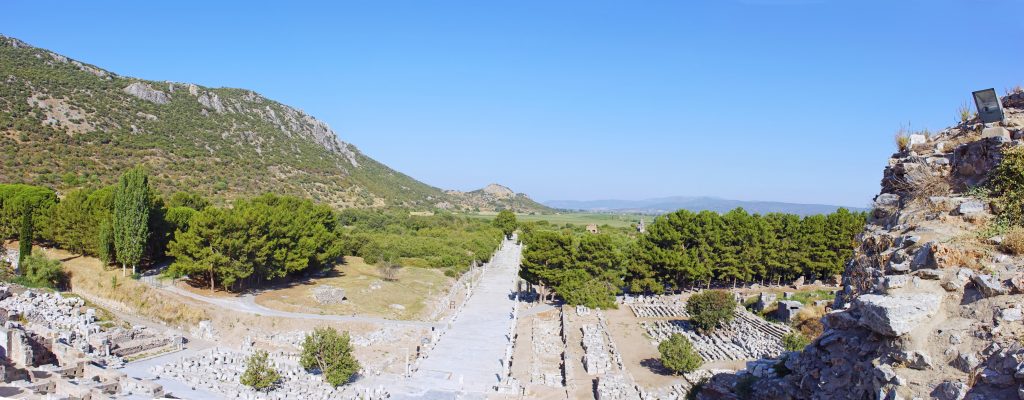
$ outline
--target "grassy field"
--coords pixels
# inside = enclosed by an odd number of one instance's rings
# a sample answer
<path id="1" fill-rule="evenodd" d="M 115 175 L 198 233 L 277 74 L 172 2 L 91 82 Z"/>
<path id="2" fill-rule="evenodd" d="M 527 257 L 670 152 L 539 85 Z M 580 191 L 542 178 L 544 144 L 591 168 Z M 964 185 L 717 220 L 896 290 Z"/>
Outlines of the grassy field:
<path id="1" fill-rule="evenodd" d="M 427 305 L 428 300 L 444 296 L 453 279 L 444 276 L 442 270 L 412 267 L 404 268 L 399 272 L 397 281 L 389 282 L 382 279 L 375 266 L 366 264 L 361 257 L 346 257 L 346 263 L 336 269 L 337 273 L 326 277 L 295 283 L 279 289 L 267 290 L 257 296 L 256 300 L 259 304 L 284 311 L 344 315 L 355 314 L 400 319 L 414 319 L 424 317 L 429 311 Z M 320 305 L 313 297 L 313 290 L 320 285 L 328 285 L 344 289 L 348 300 L 343 304 Z M 391 309 L 392 304 L 401 305 L 404 309 Z"/>
<path id="2" fill-rule="evenodd" d="M 547 221 L 553 224 L 562 225 L 567 223 L 577 225 L 585 225 L 593 223 L 599 225 L 607 225 L 615 227 L 629 227 L 636 223 L 642 218 L 649 224 L 653 221 L 655 217 L 650 215 L 627 214 L 595 213 L 573 212 L 571 213 L 543 214 L 529 215 L 531 214 L 517 214 L 517 219 L 524 222 L 539 221 Z M 467 213 L 466 215 L 471 217 L 492 219 L 496 216 L 496 212 L 481 212 L 479 213 Z"/>

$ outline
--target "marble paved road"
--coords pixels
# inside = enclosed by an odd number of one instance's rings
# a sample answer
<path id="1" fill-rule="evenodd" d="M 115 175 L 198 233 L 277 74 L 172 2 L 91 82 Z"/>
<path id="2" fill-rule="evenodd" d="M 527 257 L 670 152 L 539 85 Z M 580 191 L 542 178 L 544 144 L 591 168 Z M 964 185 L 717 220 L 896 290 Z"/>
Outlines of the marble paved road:
<path id="1" fill-rule="evenodd" d="M 513 324 L 512 316 L 515 305 L 514 292 L 522 248 L 513 241 L 505 241 L 485 270 L 471 296 L 438 343 L 413 376 L 390 390 L 394 398 L 426 398 L 435 399 L 484 397 L 499 382 L 509 341 L 508 335 Z"/>

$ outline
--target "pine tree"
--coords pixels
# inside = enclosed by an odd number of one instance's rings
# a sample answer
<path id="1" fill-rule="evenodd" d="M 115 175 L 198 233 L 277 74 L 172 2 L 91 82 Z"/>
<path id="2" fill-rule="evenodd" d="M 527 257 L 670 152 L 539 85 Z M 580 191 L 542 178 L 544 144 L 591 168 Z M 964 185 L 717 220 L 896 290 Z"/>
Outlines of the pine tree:
<path id="1" fill-rule="evenodd" d="M 135 167 L 122 175 L 115 190 L 114 199 L 114 209 L 112 225 L 117 260 L 122 264 L 122 275 L 126 274 L 126 268 L 130 263 L 134 275 L 138 264 L 141 260 L 149 235 L 149 192 L 148 177 L 141 167 Z"/>

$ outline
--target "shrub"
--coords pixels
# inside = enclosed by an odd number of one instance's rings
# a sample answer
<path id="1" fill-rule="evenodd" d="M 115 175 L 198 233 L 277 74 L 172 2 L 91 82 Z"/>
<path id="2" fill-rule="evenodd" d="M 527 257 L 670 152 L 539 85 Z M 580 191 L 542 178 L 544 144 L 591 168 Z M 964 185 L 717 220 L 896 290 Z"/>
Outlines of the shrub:
<path id="1" fill-rule="evenodd" d="M 390 261 L 380 260 L 376 264 L 379 275 L 386 281 L 397 281 L 399 272 L 401 270 L 402 266 L 396 263 Z"/>
<path id="2" fill-rule="evenodd" d="M 1000 215 L 1011 223 L 1017 225 L 1024 223 L 1024 148 L 1015 148 L 1005 152 L 999 165 L 991 171 L 989 184 L 991 188 L 994 201 Z"/>
<path id="3" fill-rule="evenodd" d="M 722 324 L 729 322 L 733 319 L 736 303 L 731 294 L 723 290 L 705 290 L 690 297 L 686 306 L 687 311 L 690 315 L 690 321 L 700 330 L 704 332 L 710 332 Z"/>
<path id="4" fill-rule="evenodd" d="M 810 339 L 798 332 L 792 332 L 782 337 L 783 346 L 786 351 L 802 351 L 806 346 L 810 344 Z"/>
<path id="5" fill-rule="evenodd" d="M 661 342 L 658 347 L 661 357 L 661 361 L 663 366 L 677 374 L 693 372 L 703 364 L 703 359 L 696 351 L 688 339 L 681 334 L 675 333 L 670 336 L 667 340 Z"/>
<path id="6" fill-rule="evenodd" d="M 1024 227 L 1015 227 L 1008 230 L 1004 235 L 1003 240 L 1001 245 L 1002 249 L 1008 253 L 1015 255 L 1024 255 Z"/>
<path id="7" fill-rule="evenodd" d="M 910 147 L 910 140 L 909 136 L 905 130 L 901 129 L 894 135 L 894 139 L 896 143 L 897 147 L 900 152 L 908 151 Z"/>
<path id="8" fill-rule="evenodd" d="M 961 123 L 966 123 L 972 116 L 970 105 L 966 100 L 957 108 L 957 115 Z"/>
<path id="9" fill-rule="evenodd" d="M 951 191 L 951 186 L 948 177 L 936 174 L 926 168 L 912 168 L 907 170 L 901 178 L 897 178 L 895 185 L 898 190 L 906 195 L 912 200 L 925 201 L 930 197 L 948 195 Z"/>
<path id="10" fill-rule="evenodd" d="M 67 276 L 63 270 L 60 262 L 56 260 L 51 260 L 42 256 L 31 254 L 24 258 L 20 266 L 21 276 L 17 278 L 17 282 L 26 286 L 35 287 L 43 287 L 55 289 L 59 289 L 65 287 Z"/>
<path id="11" fill-rule="evenodd" d="M 248 357 L 246 363 L 246 369 L 240 379 L 240 383 L 258 390 L 266 390 L 271 388 L 280 380 L 280 375 L 269 362 L 267 352 L 263 350 L 257 350 Z"/>
<path id="12" fill-rule="evenodd" d="M 346 384 L 359 369 L 360 365 L 353 355 L 349 336 L 347 332 L 339 333 L 335 328 L 325 327 L 316 329 L 305 337 L 302 347 L 300 363 L 303 368 L 308 371 L 319 371 L 327 382 L 335 386 Z"/>

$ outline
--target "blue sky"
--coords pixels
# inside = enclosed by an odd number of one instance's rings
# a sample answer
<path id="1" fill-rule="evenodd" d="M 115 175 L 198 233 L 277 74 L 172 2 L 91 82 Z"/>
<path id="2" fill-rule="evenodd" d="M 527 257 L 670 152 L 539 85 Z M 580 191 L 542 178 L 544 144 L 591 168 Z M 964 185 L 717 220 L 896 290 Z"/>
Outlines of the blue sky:
<path id="1" fill-rule="evenodd" d="M 374 158 L 436 187 L 469 190 L 497 181 L 539 199 L 635 199 L 675 195 L 709 195 L 748 200 L 771 200 L 865 206 L 878 190 L 883 168 L 894 148 L 893 133 L 902 123 L 938 131 L 955 120 L 955 109 L 977 89 L 1024 84 L 1024 44 L 1013 35 L 1024 31 L 1024 1 L 802 1 L 768 0 L 682 2 L 530 1 L 404 2 L 376 1 L 307 3 L 207 2 L 56 2 L 6 1 L 0 14 L 0 33 L 130 76 L 252 89 L 329 122 L 339 136 Z"/>

